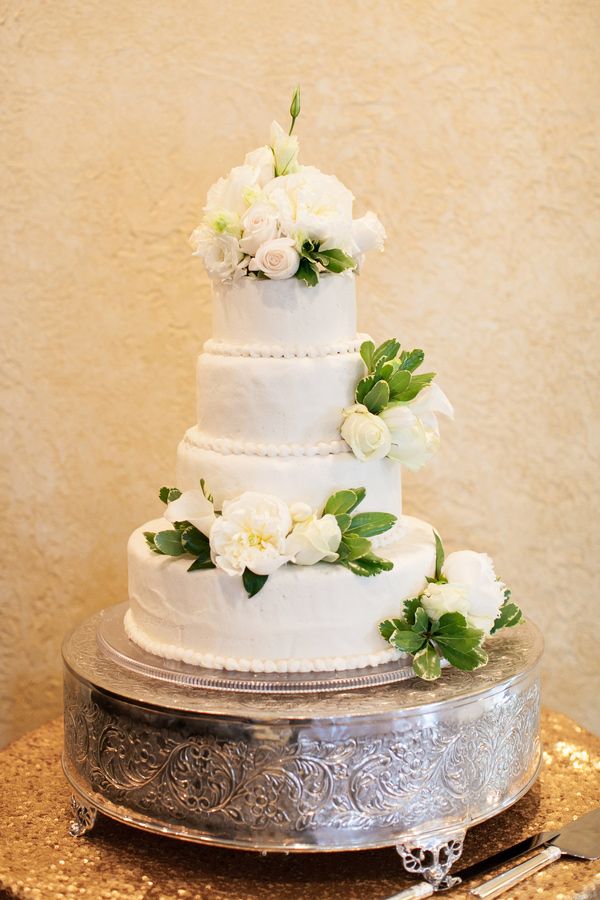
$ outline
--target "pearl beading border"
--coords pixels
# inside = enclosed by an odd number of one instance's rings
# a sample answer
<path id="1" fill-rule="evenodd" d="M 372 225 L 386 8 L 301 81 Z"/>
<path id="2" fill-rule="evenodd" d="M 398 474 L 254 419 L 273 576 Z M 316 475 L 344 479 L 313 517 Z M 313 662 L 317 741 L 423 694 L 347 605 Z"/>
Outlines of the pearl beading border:
<path id="1" fill-rule="evenodd" d="M 214 451 L 223 455 L 245 455 L 267 457 L 311 457 L 332 455 L 351 452 L 351 448 L 343 440 L 335 439 L 331 441 L 308 445 L 294 444 L 270 444 L 255 442 L 238 441 L 228 438 L 213 438 L 197 430 L 193 436 L 189 431 L 185 434 L 183 441 L 195 448 Z"/>
<path id="2" fill-rule="evenodd" d="M 238 345 L 229 343 L 211 338 L 204 343 L 203 349 L 206 354 L 239 357 L 262 358 L 319 358 L 329 356 L 343 355 L 358 352 L 362 343 L 370 337 L 365 334 L 358 334 L 354 340 L 334 342 L 329 344 L 301 347 L 286 347 L 282 345 Z"/>
<path id="3" fill-rule="evenodd" d="M 187 650 L 182 647 L 164 642 L 156 641 L 148 637 L 136 623 L 131 608 L 124 615 L 124 626 L 127 636 L 145 651 L 157 656 L 207 668 L 231 671 L 266 673 L 284 673 L 342 671 L 379 665 L 401 657 L 401 653 L 395 649 L 383 650 L 376 653 L 358 655 L 350 657 L 333 657 L 310 659 L 239 659 Z"/>

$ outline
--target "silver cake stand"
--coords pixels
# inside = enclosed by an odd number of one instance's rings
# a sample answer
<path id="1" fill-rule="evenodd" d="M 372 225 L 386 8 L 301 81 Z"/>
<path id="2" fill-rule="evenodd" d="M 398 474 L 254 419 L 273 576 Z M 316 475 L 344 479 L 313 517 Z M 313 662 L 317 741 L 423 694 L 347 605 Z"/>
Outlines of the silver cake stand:
<path id="1" fill-rule="evenodd" d="M 529 789 L 538 775 L 541 756 L 539 733 L 541 635 L 530 622 L 506 631 L 489 640 L 490 664 L 473 674 L 447 668 L 438 682 L 429 684 L 410 677 L 402 661 L 367 671 L 326 676 L 297 676 L 290 690 L 290 676 L 229 676 L 174 663 L 147 669 L 157 659 L 141 652 L 123 635 L 122 605 L 86 620 L 64 642 L 65 723 L 64 770 L 73 792 L 74 837 L 92 829 L 98 812 L 139 828 L 191 841 L 257 851 L 334 851 L 396 846 L 406 868 L 442 890 L 458 882 L 447 873 L 461 854 L 466 829 L 505 810 Z"/>

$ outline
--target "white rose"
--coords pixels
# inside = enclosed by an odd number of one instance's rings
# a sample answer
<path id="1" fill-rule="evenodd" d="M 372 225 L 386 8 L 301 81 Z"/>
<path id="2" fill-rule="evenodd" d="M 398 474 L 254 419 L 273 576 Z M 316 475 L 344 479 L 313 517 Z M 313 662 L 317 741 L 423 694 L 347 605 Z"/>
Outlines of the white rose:
<path id="1" fill-rule="evenodd" d="M 271 146 L 275 161 L 275 176 L 295 173 L 299 170 L 298 159 L 299 145 L 297 136 L 292 135 L 288 135 L 280 125 L 274 121 L 271 126 L 270 140 Z"/>
<path id="2" fill-rule="evenodd" d="M 488 555 L 469 550 L 450 553 L 442 566 L 442 574 L 451 582 L 460 583 L 465 591 L 468 606 L 465 614 L 468 624 L 489 634 L 504 602 L 505 585 L 497 579 L 492 561 Z"/>
<path id="3" fill-rule="evenodd" d="M 436 414 L 442 414 L 453 418 L 453 408 L 445 395 L 437 384 L 433 383 L 423 389 L 414 400 L 387 407 L 380 415 L 388 427 L 391 435 L 391 446 L 388 456 L 415 471 L 419 469 L 432 457 L 439 447 L 440 441 L 439 425 Z"/>
<path id="4" fill-rule="evenodd" d="M 356 457 L 361 460 L 381 459 L 388 454 L 391 446 L 391 436 L 387 425 L 382 418 L 369 412 L 363 404 L 357 404 L 344 410 L 344 421 L 341 428 L 341 434 L 344 440 L 348 443 Z"/>
<path id="5" fill-rule="evenodd" d="M 275 163 L 273 151 L 269 146 L 263 146 L 246 154 L 244 164 L 253 167 L 257 172 L 256 184 L 262 188 L 267 183 L 275 177 Z"/>
<path id="6" fill-rule="evenodd" d="M 240 242 L 241 249 L 246 253 L 252 256 L 256 254 L 260 246 L 277 238 L 279 223 L 276 211 L 269 203 L 259 202 L 249 208 L 242 218 L 241 223 L 243 231 L 243 236 Z"/>
<path id="7" fill-rule="evenodd" d="M 295 275 L 299 265 L 300 257 L 296 249 L 294 240 L 290 238 L 280 238 L 263 243 L 258 249 L 255 256 L 251 259 L 248 267 L 250 271 L 261 271 L 271 279 L 276 280 L 286 279 Z"/>
<path id="8" fill-rule="evenodd" d="M 466 588 L 462 584 L 446 583 L 438 584 L 430 583 L 421 596 L 421 603 L 427 614 L 433 621 L 437 621 L 440 617 L 446 613 L 458 612 L 466 616 L 469 609 L 469 602 Z"/>
<path id="9" fill-rule="evenodd" d="M 199 256 L 204 262 L 209 277 L 223 281 L 245 275 L 246 257 L 240 248 L 238 239 L 232 235 L 226 233 L 216 234 L 209 226 L 204 224 L 195 229 L 190 238 L 190 242 L 193 248 L 193 255 Z"/>
<path id="10" fill-rule="evenodd" d="M 211 556 L 216 566 L 230 575 L 242 575 L 246 568 L 259 575 L 269 575 L 290 560 L 286 548 L 286 538 L 293 524 L 288 506 L 277 497 L 247 491 L 237 499 L 224 502 L 221 516 L 215 520 L 210 533 Z"/>
<path id="11" fill-rule="evenodd" d="M 338 559 L 338 550 L 342 536 L 340 528 L 334 515 L 328 514 L 320 518 L 313 514 L 307 519 L 297 523 L 287 540 L 286 550 L 290 557 L 292 562 L 298 565 L 313 565 L 320 561 L 333 562 Z"/>
<path id="12" fill-rule="evenodd" d="M 262 170 L 256 165 L 244 165 L 233 168 L 225 178 L 221 178 L 209 189 L 204 213 L 209 213 L 213 210 L 227 210 L 241 216 L 247 209 L 246 192 L 257 187 Z"/>
<path id="13" fill-rule="evenodd" d="M 386 235 L 385 228 L 375 213 L 368 211 L 363 217 L 353 220 L 352 227 L 353 255 L 361 255 L 371 250 L 376 249 L 383 252 Z"/>
<path id="14" fill-rule="evenodd" d="M 205 535 L 209 536 L 210 530 L 215 520 L 214 508 L 212 504 L 200 489 L 193 489 L 182 493 L 180 497 L 168 504 L 164 516 L 171 523 L 187 521 Z"/>

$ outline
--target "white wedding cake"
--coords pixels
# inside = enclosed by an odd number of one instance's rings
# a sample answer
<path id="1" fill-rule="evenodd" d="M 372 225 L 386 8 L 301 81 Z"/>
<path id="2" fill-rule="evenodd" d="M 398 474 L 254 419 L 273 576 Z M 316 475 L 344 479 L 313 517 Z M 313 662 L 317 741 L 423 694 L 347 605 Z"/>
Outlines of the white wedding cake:
<path id="1" fill-rule="evenodd" d="M 298 92 L 291 105 L 292 127 L 288 135 L 274 122 L 270 145 L 249 153 L 244 163 L 211 188 L 202 224 L 191 238 L 213 281 L 213 329 L 197 364 L 197 424 L 187 431 L 177 450 L 177 487 L 160 490 L 165 515 L 136 530 L 128 543 L 129 605 L 124 624 L 130 639 L 151 654 L 209 668 L 257 672 L 302 672 L 352 669 L 377 665 L 409 652 L 421 677 L 437 678 L 441 655 L 465 669 L 485 663 L 484 635 L 519 618 L 487 556 L 466 551 L 444 558 L 441 542 L 429 524 L 402 514 L 400 464 L 420 469 L 440 444 L 437 414 L 452 415 L 450 404 L 430 374 L 414 374 L 424 358 L 421 350 L 403 351 L 394 339 L 377 346 L 356 328 L 356 280 L 366 250 L 383 248 L 384 230 L 374 213 L 352 219 L 352 195 L 338 180 L 298 163 L 298 142 L 291 132 L 300 109 Z M 460 642 L 465 659 L 452 650 Z"/>

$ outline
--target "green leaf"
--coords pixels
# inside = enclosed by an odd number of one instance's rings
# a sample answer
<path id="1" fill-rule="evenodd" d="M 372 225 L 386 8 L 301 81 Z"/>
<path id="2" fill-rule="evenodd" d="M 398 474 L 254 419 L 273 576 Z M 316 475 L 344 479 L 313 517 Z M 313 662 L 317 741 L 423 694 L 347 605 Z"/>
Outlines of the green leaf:
<path id="1" fill-rule="evenodd" d="M 426 640 L 422 634 L 409 630 L 395 630 L 391 637 L 389 642 L 399 650 L 409 653 L 414 654 L 421 650 Z"/>
<path id="2" fill-rule="evenodd" d="M 390 393 L 390 400 L 397 400 L 403 392 L 408 388 L 411 380 L 411 372 L 399 370 L 394 373 L 388 382 Z"/>
<path id="3" fill-rule="evenodd" d="M 365 397 L 376 383 L 377 379 L 374 375 L 369 375 L 360 380 L 356 388 L 355 397 L 356 402 L 360 404 L 363 403 Z"/>
<path id="4" fill-rule="evenodd" d="M 462 614 L 455 612 L 443 614 L 432 629 L 432 637 L 444 657 L 457 668 L 469 671 L 478 668 L 487 662 L 487 653 L 482 649 L 481 645 L 485 636 L 483 631 L 468 625 Z"/>
<path id="5" fill-rule="evenodd" d="M 486 665 L 488 661 L 488 655 L 484 649 L 478 646 L 466 651 L 457 648 L 445 642 L 443 644 L 438 641 L 436 636 L 436 641 L 443 655 L 449 663 L 459 669 L 466 671 L 471 671 Z"/>
<path id="6" fill-rule="evenodd" d="M 412 376 L 408 387 L 396 399 L 404 402 L 408 402 L 416 397 L 422 389 L 428 385 L 435 377 L 435 373 L 425 373 L 420 375 Z"/>
<path id="7" fill-rule="evenodd" d="M 370 553 L 356 560 L 341 561 L 342 565 L 351 570 L 354 574 L 366 577 L 374 576 L 383 571 L 390 571 L 393 567 L 393 562 L 379 557 L 372 553 Z"/>
<path id="8" fill-rule="evenodd" d="M 424 361 L 424 352 L 420 349 L 415 349 L 409 352 L 403 351 L 400 358 L 401 369 L 411 372 L 415 371 Z"/>
<path id="9" fill-rule="evenodd" d="M 364 487 L 352 488 L 352 490 L 356 496 L 356 502 L 348 512 L 352 512 L 364 499 L 366 495 L 366 490 Z"/>
<path id="10" fill-rule="evenodd" d="M 303 256 L 300 261 L 299 266 L 295 274 L 295 277 L 305 282 L 307 285 L 312 287 L 317 285 L 319 280 L 319 276 L 317 267 L 315 263 Z"/>
<path id="11" fill-rule="evenodd" d="M 154 538 L 154 542 L 157 549 L 162 554 L 175 557 L 182 555 L 186 552 L 182 544 L 181 532 L 174 530 L 166 530 L 157 533 Z"/>
<path id="12" fill-rule="evenodd" d="M 506 602 L 501 608 L 498 616 L 495 621 L 490 633 L 493 634 L 503 628 L 512 627 L 523 621 L 523 614 L 521 610 L 515 603 L 510 602 Z"/>
<path id="13" fill-rule="evenodd" d="M 388 531 L 396 522 L 397 518 L 392 514 L 381 512 L 368 512 L 358 514 L 353 516 L 351 525 L 349 531 L 362 537 L 371 537 Z"/>
<path id="14" fill-rule="evenodd" d="M 440 579 L 442 575 L 442 568 L 445 558 L 445 551 L 441 539 L 436 531 L 434 529 L 435 549 L 436 552 L 435 557 L 435 576 L 436 580 Z"/>
<path id="15" fill-rule="evenodd" d="M 350 256 L 346 254 L 340 249 L 323 250 L 314 251 L 312 255 L 314 259 L 318 260 L 327 270 L 333 273 L 340 273 L 348 269 L 352 269 L 356 268 L 356 261 Z"/>
<path id="16" fill-rule="evenodd" d="M 352 519 L 350 515 L 345 513 L 346 514 L 337 514 L 335 517 L 342 534 L 347 530 L 351 523 Z"/>
<path id="17" fill-rule="evenodd" d="M 245 568 L 242 578 L 244 586 L 249 597 L 256 595 L 264 586 L 268 578 L 268 575 L 258 575 L 247 568 Z"/>
<path id="18" fill-rule="evenodd" d="M 415 621 L 412 627 L 413 631 L 421 635 L 429 630 L 430 624 L 429 616 L 423 607 L 418 607 L 415 611 Z"/>
<path id="19" fill-rule="evenodd" d="M 418 676 L 423 679 L 429 681 L 433 681 L 439 678 L 441 674 L 441 668 L 439 656 L 432 644 L 429 641 L 426 646 L 415 655 L 413 659 L 413 669 Z"/>
<path id="20" fill-rule="evenodd" d="M 212 494 L 208 491 L 205 480 L 204 478 L 200 478 L 200 487 L 204 496 L 210 503 L 214 503 L 214 498 Z"/>
<path id="21" fill-rule="evenodd" d="M 395 339 L 389 339 L 380 345 L 375 351 L 373 358 L 373 364 L 374 368 L 383 363 L 396 357 L 400 349 L 400 343 Z"/>
<path id="22" fill-rule="evenodd" d="M 397 630 L 403 630 L 403 628 L 406 624 L 404 620 L 396 619 L 386 620 L 379 624 L 379 629 L 380 633 L 385 640 L 388 641 L 392 634 Z"/>
<path id="23" fill-rule="evenodd" d="M 375 351 L 375 347 L 374 342 L 370 340 L 362 343 L 360 349 L 360 354 L 366 366 L 368 371 L 371 371 L 373 356 Z"/>
<path id="24" fill-rule="evenodd" d="M 143 532 L 147 544 L 150 549 L 154 552 L 158 552 L 154 542 L 155 534 L 157 533 L 153 532 L 145 531 L 147 532 Z"/>
<path id="25" fill-rule="evenodd" d="M 343 559 L 348 560 L 355 560 L 369 553 L 371 549 L 371 543 L 367 538 L 348 532 L 343 535 L 340 549 L 344 547 Z"/>
<path id="26" fill-rule="evenodd" d="M 177 488 L 171 488 L 164 486 L 159 490 L 159 497 L 163 503 L 168 504 L 166 503 L 173 502 L 181 496 L 181 491 Z"/>
<path id="27" fill-rule="evenodd" d="M 365 490 L 363 489 L 345 489 L 337 492 L 330 496 L 323 509 L 322 515 L 331 514 L 336 515 L 349 513 L 361 502 L 357 498 L 357 490 Z"/>
<path id="28" fill-rule="evenodd" d="M 417 611 L 421 606 L 421 602 L 420 597 L 417 597 L 405 600 L 403 606 L 405 619 L 410 626 L 415 625 Z"/>
<path id="29" fill-rule="evenodd" d="M 197 557 L 194 561 L 189 567 L 187 571 L 190 572 L 198 570 L 209 569 L 216 568 L 209 554 L 208 557 L 202 555 Z"/>
<path id="30" fill-rule="evenodd" d="M 364 396 L 363 403 L 371 413 L 376 414 L 382 411 L 390 400 L 390 388 L 386 381 L 381 380 L 376 382 L 369 392 Z"/>
<path id="31" fill-rule="evenodd" d="M 181 541 L 186 551 L 192 555 L 197 556 L 203 555 L 209 547 L 209 539 L 194 526 L 190 525 L 181 533 Z"/>

